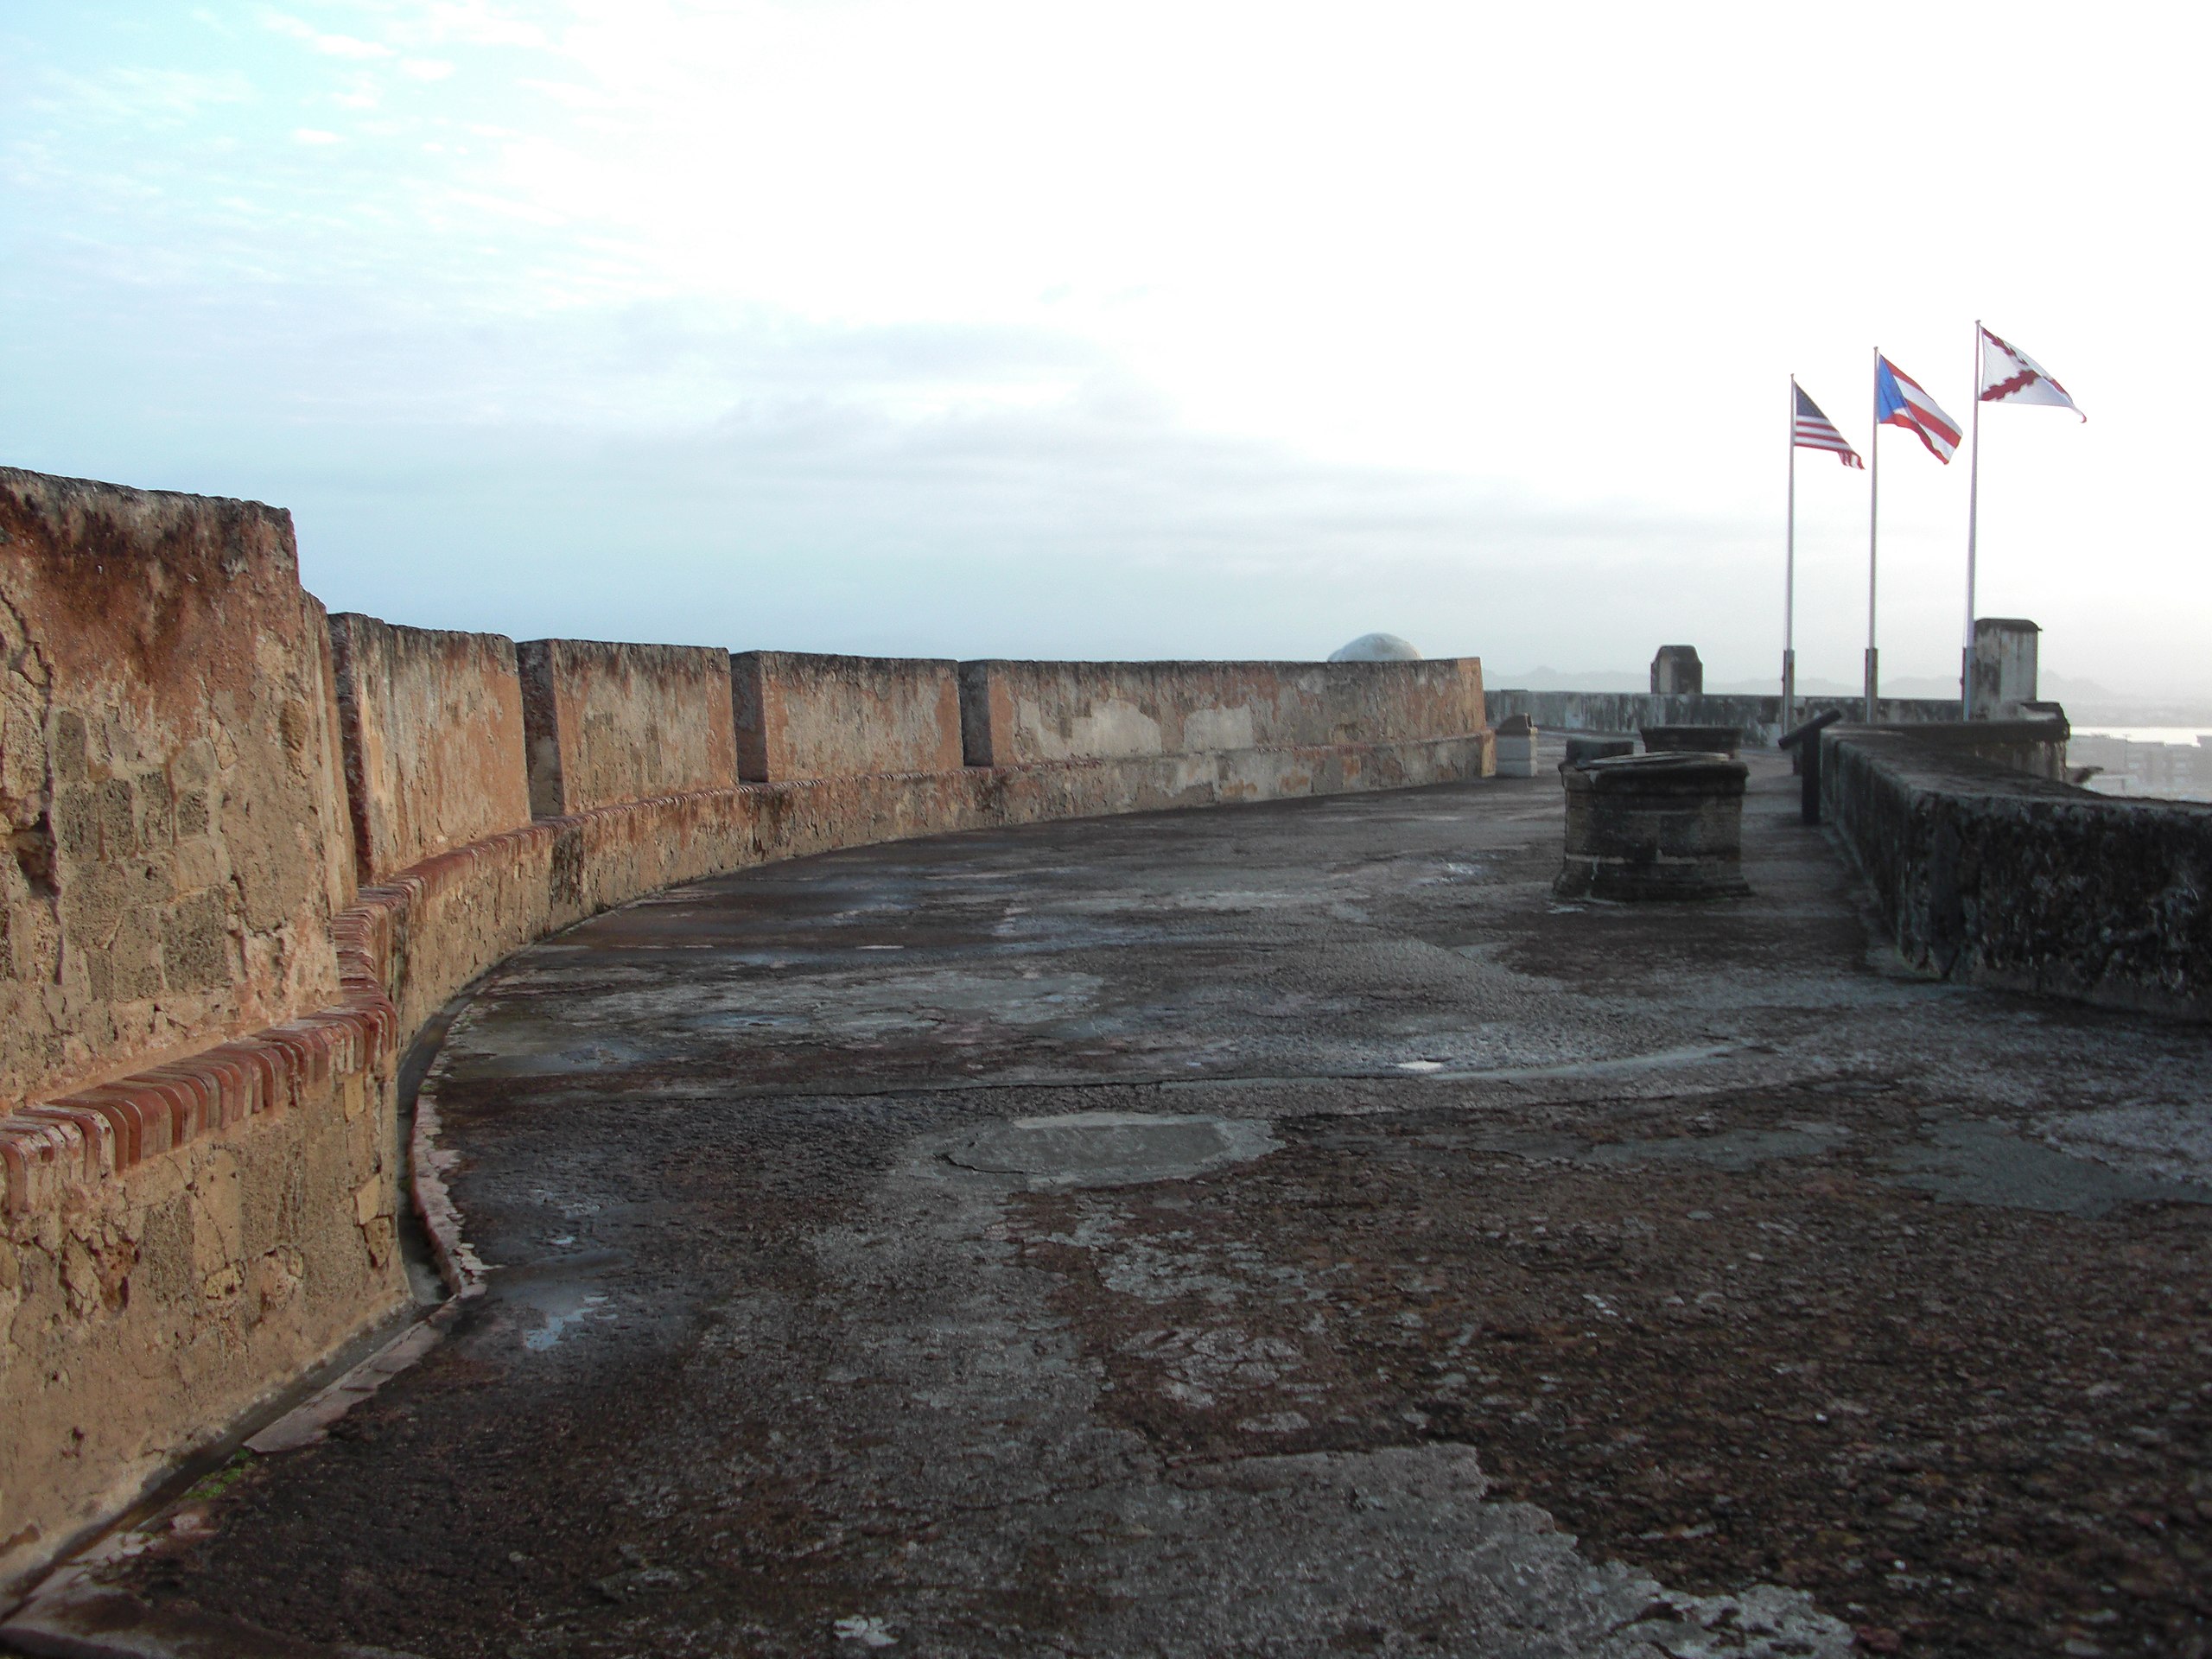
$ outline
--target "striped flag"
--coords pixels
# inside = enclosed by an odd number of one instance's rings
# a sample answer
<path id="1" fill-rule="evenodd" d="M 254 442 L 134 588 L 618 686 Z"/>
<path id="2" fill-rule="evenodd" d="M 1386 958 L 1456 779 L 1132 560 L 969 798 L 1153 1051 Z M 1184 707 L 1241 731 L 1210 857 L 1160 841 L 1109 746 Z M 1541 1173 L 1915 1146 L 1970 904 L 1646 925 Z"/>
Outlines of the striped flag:
<path id="1" fill-rule="evenodd" d="M 2081 419 L 2087 421 L 2065 389 L 2032 359 L 1984 327 L 1980 330 L 1983 351 L 1983 384 L 1978 394 L 1981 402 L 2008 401 L 2061 406 L 2074 410 Z"/>
<path id="2" fill-rule="evenodd" d="M 1885 357 L 1878 357 L 1876 377 L 1877 422 L 1901 426 L 1918 435 L 1929 452 L 1946 465 L 1952 457 L 1961 438 L 1961 429 L 1910 377 L 1896 369 Z"/>
<path id="3" fill-rule="evenodd" d="M 1815 403 L 1793 380 L 1795 398 L 1794 444 L 1797 446 L 1836 454 L 1845 467 L 1864 468 L 1862 459 Z"/>

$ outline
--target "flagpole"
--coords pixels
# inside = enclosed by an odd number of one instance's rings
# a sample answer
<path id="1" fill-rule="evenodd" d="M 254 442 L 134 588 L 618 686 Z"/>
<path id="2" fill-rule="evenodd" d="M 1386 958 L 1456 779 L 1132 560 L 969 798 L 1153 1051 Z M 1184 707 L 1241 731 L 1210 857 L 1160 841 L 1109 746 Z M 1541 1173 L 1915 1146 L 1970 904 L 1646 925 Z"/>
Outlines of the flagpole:
<path id="1" fill-rule="evenodd" d="M 1979 415 L 1983 374 L 1982 323 L 1978 318 L 1974 326 L 1974 367 L 1970 390 L 1973 399 L 1970 465 L 1969 511 L 1965 629 L 1962 651 L 1961 695 L 1962 719 L 1974 718 L 1973 688 L 1978 515 Z"/>
<path id="2" fill-rule="evenodd" d="M 1789 443 L 1785 580 L 1785 646 L 1783 661 L 1781 728 L 1785 734 L 1794 725 L 1794 573 L 1795 469 L 1797 385 L 1794 375 L 1790 376 L 1787 435 Z"/>
<path id="3" fill-rule="evenodd" d="M 1878 518 L 1878 467 L 1880 412 L 1879 376 L 1881 356 L 1878 347 L 1874 350 L 1873 423 L 1870 436 L 1870 495 L 1868 641 L 1865 659 L 1865 721 L 1871 725 L 1878 721 L 1878 664 L 1876 634 L 1876 595 Z"/>

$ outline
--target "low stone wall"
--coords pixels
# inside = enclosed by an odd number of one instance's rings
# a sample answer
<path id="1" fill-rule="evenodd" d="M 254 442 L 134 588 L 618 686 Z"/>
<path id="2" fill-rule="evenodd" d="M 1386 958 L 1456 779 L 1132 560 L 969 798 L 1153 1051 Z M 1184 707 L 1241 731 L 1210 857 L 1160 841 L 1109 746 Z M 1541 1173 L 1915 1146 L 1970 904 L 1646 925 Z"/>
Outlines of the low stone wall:
<path id="1" fill-rule="evenodd" d="M 518 645 L 531 811 L 537 817 L 553 817 L 676 792 L 728 786 L 737 780 L 728 652 L 709 648 L 547 639 Z"/>
<path id="2" fill-rule="evenodd" d="M 1745 747 L 1772 748 L 1783 734 L 1781 698 L 1774 696 L 1544 691 L 1504 689 L 1488 691 L 1486 703 L 1493 721 L 1524 713 L 1543 731 L 1557 733 L 1612 733 L 1633 735 L 1646 726 L 1730 726 L 1740 729 Z M 1961 713 L 1957 700 L 1882 699 L 1879 707 L 1884 724 L 1916 724 L 1957 721 Z M 1795 719 L 1800 723 L 1833 708 L 1856 720 L 1863 711 L 1862 697 L 1799 697 Z"/>
<path id="3" fill-rule="evenodd" d="M 1251 663 L 1053 663 L 990 660 L 961 664 L 961 702 L 964 754 L 969 765 L 1004 766 L 1304 746 L 1391 743 L 1487 728 L 1479 660 L 1462 659 L 1317 664 Z"/>
<path id="4" fill-rule="evenodd" d="M 504 636 L 400 627 L 358 613 L 339 613 L 329 618 L 359 879 L 372 883 L 442 852 L 529 821 L 531 814 L 521 694 L 515 645 Z"/>
<path id="5" fill-rule="evenodd" d="M 11 1115 L 0 1126 L 7 1199 L 0 1218 L 0 1397 L 7 1406 L 0 1446 L 0 1589 L 29 1576 L 79 1535 L 134 1503 L 149 1485 L 292 1381 L 406 1303 L 406 1285 L 395 1241 L 399 1170 L 389 1008 L 289 1024 L 163 1069 Z"/>
<path id="6" fill-rule="evenodd" d="M 730 671 L 740 778 L 747 781 L 785 781 L 803 778 L 950 770 L 963 765 L 957 664 L 951 661 L 755 652 L 733 655 Z"/>
<path id="7" fill-rule="evenodd" d="M 1925 730 L 1837 727 L 1822 734 L 1822 813 L 1866 878 L 1884 923 L 1908 963 L 1947 977 L 2200 1019 L 2212 1017 L 2212 805 L 2101 797 L 2045 776 L 2064 748 L 2063 722 L 1979 722 Z"/>

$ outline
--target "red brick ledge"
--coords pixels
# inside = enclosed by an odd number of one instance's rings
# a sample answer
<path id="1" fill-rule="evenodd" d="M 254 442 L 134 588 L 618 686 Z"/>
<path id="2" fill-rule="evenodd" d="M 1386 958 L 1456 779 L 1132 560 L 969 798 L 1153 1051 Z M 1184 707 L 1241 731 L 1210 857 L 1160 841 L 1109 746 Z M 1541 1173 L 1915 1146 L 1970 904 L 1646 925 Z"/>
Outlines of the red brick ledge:
<path id="1" fill-rule="evenodd" d="M 356 912 L 349 910 L 334 923 L 343 995 L 340 1003 L 174 1062 L 0 1116 L 0 1215 L 14 1216 L 48 1207 L 70 1188 L 92 1187 L 122 1176 L 142 1163 L 213 1135 L 245 1119 L 297 1104 L 304 1089 L 372 1068 L 394 1052 L 399 1018 L 355 940 Z"/>

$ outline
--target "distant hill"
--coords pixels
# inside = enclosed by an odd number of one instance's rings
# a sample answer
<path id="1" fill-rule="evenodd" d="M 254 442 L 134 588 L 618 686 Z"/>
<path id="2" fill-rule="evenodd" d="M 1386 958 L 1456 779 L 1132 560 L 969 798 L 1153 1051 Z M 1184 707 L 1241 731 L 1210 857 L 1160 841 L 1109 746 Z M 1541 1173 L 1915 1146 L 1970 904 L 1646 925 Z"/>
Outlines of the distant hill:
<path id="1" fill-rule="evenodd" d="M 1497 688 L 1544 691 L 1642 692 L 1649 690 L 1649 671 L 1585 671 L 1561 672 L 1544 666 L 1520 674 L 1493 674 L 1485 668 L 1484 684 Z"/>

